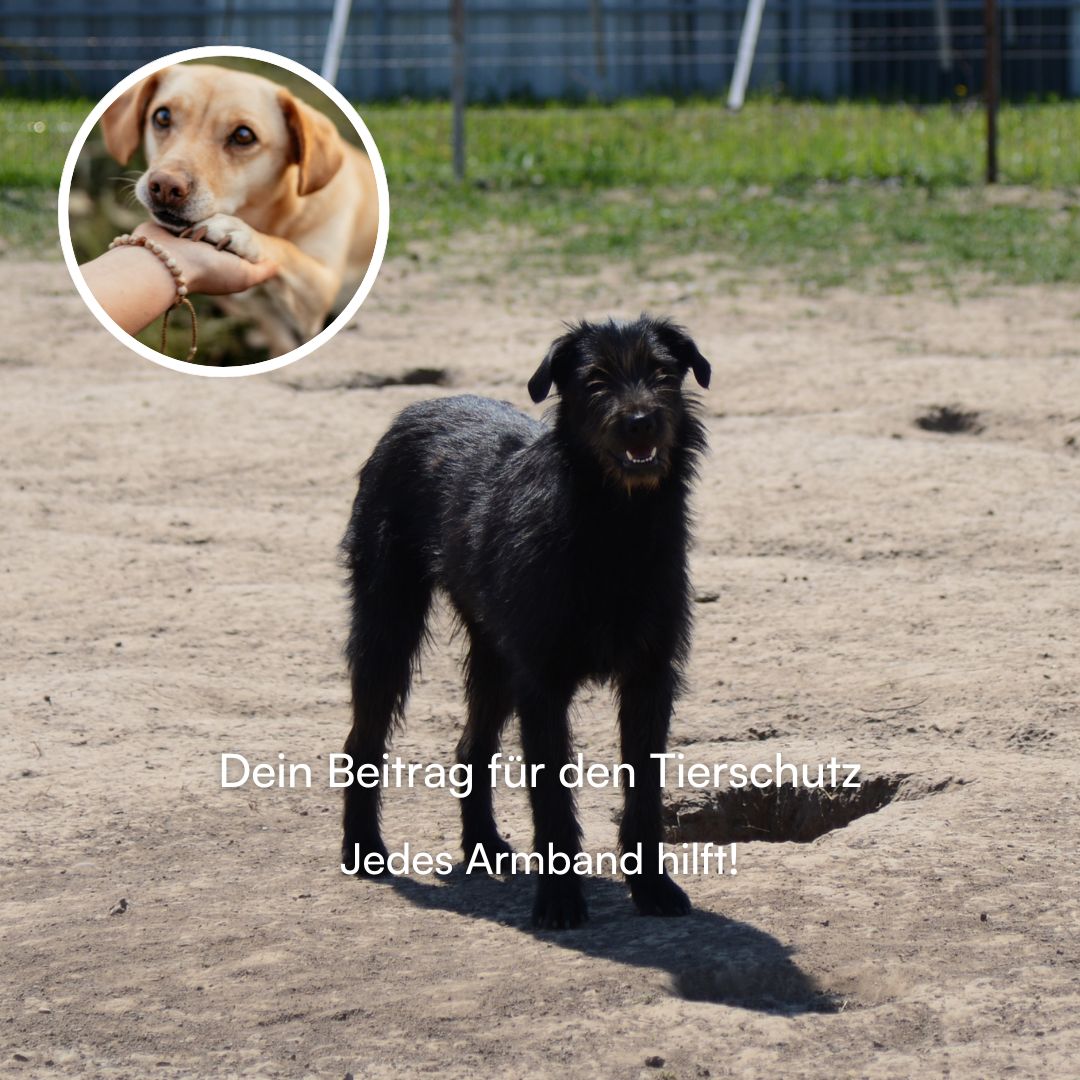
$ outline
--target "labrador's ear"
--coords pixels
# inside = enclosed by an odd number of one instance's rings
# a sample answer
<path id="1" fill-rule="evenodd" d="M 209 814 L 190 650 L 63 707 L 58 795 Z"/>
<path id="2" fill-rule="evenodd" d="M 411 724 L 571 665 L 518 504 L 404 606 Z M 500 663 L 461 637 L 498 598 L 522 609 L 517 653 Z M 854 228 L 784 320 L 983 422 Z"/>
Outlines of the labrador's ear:
<path id="1" fill-rule="evenodd" d="M 694 342 L 683 328 L 666 319 L 652 321 L 652 329 L 656 337 L 675 360 L 684 374 L 688 369 L 692 371 L 697 382 L 703 388 L 708 388 L 711 377 L 711 368 L 709 363 L 700 352 Z"/>
<path id="2" fill-rule="evenodd" d="M 126 165 L 140 144 L 148 105 L 164 71 L 149 76 L 122 94 L 105 112 L 100 122 L 106 148 L 111 156 L 121 165 Z"/>
<path id="3" fill-rule="evenodd" d="M 279 90 L 278 98 L 290 136 L 290 163 L 298 165 L 298 194 L 302 196 L 315 192 L 326 186 L 341 167 L 344 159 L 342 140 L 334 124 L 324 115 L 296 98 L 286 90 Z"/>
<path id="4" fill-rule="evenodd" d="M 548 352 L 527 385 L 533 403 L 539 403 L 547 397 L 553 383 L 560 389 L 580 361 L 580 346 L 582 335 L 582 327 L 575 327 L 553 342 Z"/>

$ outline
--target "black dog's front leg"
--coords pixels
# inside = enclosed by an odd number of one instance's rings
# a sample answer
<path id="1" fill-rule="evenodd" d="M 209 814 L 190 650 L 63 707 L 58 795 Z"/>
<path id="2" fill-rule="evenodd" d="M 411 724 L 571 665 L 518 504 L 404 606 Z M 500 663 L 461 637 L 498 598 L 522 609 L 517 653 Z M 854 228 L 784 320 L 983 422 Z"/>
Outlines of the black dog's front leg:
<path id="1" fill-rule="evenodd" d="M 534 926 L 546 929 L 574 928 L 587 920 L 587 909 L 580 878 L 572 869 L 573 859 L 581 850 L 581 830 L 577 819 L 573 794 L 560 780 L 559 772 L 569 759 L 571 747 L 568 713 L 572 690 L 556 693 L 549 691 L 518 694 L 518 710 L 521 722 L 522 741 L 527 767 L 541 766 L 529 788 L 534 824 L 534 849 L 547 862 L 552 853 L 565 856 L 571 867 L 567 873 L 540 873 L 532 916 Z"/>
<path id="2" fill-rule="evenodd" d="M 619 717 L 622 759 L 634 768 L 635 785 L 625 787 L 625 805 L 619 836 L 621 849 L 626 853 L 641 844 L 641 873 L 628 876 L 632 899 L 642 915 L 686 915 L 691 909 L 689 898 L 661 867 L 660 855 L 663 836 L 660 773 L 660 761 L 650 755 L 664 754 L 677 677 L 669 666 L 647 672 L 639 672 L 621 678 L 619 686 Z"/>

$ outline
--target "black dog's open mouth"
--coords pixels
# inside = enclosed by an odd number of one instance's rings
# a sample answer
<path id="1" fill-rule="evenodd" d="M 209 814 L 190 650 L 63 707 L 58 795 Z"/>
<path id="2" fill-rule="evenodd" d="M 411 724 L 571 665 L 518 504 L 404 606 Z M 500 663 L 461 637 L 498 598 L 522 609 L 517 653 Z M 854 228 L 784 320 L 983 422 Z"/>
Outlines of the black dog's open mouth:
<path id="1" fill-rule="evenodd" d="M 190 227 L 193 223 L 184 218 L 165 210 L 157 209 L 153 209 L 152 214 L 156 221 L 164 227 L 171 230 L 182 230 Z"/>
<path id="2" fill-rule="evenodd" d="M 663 468 L 664 462 L 660 447 L 657 443 L 649 442 L 641 442 L 628 445 L 624 444 L 622 449 L 614 454 L 616 460 L 620 468 L 628 472 L 650 472 Z"/>
<path id="3" fill-rule="evenodd" d="M 624 451 L 623 464 L 630 467 L 645 467 L 655 465 L 659 462 L 658 447 L 654 445 L 649 447 L 640 447 L 628 448 Z"/>

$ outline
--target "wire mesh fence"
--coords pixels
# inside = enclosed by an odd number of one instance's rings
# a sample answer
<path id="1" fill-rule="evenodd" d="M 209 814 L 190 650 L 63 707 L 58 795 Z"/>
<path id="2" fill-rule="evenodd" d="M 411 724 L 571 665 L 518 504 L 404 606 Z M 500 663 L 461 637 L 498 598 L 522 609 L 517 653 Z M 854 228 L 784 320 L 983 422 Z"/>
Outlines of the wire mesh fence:
<path id="1" fill-rule="evenodd" d="M 892 178 L 924 184 L 975 182 L 984 174 L 986 123 L 976 110 L 986 86 L 984 0 L 767 0 L 750 86 L 762 97 L 790 102 L 786 109 L 762 108 L 733 126 L 719 102 L 731 79 L 745 11 L 744 0 L 597 0 L 574 3 L 499 3 L 476 0 L 425 0 L 402 4 L 376 0 L 353 6 L 339 66 L 338 86 L 357 103 L 383 150 L 394 185 L 467 175 L 479 185 L 497 188 L 810 182 Z M 159 18 L 125 0 L 104 0 L 92 13 L 72 0 L 9 0 L 0 13 L 0 92 L 26 97 L 99 97 L 133 69 L 170 51 L 209 44 L 253 46 L 280 53 L 318 70 L 326 47 L 332 7 L 206 0 L 171 19 L 165 36 Z M 1080 0 L 1071 7 L 1005 0 L 998 18 L 1001 96 L 1025 102 L 1080 96 Z M 1075 184 L 1080 131 L 1074 111 L 1024 117 L 1019 109 L 1006 118 L 1001 164 L 1004 180 L 1038 184 Z M 42 146 L 59 129 L 49 118 L 25 121 L 7 104 L 0 145 L 15 147 L 4 175 L 39 175 Z M 464 69 L 458 97 L 471 103 L 467 152 L 461 115 L 443 105 L 454 89 L 454 8 L 464 8 Z M 820 130 L 820 113 L 799 110 L 798 98 L 851 101 L 849 121 Z M 931 117 L 874 110 L 874 102 L 945 106 Z M 590 101 L 625 104 L 610 114 L 576 107 Z"/>
<path id="2" fill-rule="evenodd" d="M 505 3 L 465 0 L 466 90 L 468 101 L 613 99 L 653 94 L 718 96 L 730 82 L 745 5 L 741 0 L 611 0 Z M 858 97 L 930 101 L 963 98 L 981 88 L 984 41 L 981 0 L 768 0 L 754 62 L 751 89 L 828 99 Z M 72 0 L 8 0 L 0 14 L 0 88 L 13 93 L 98 97 L 133 69 L 170 51 L 204 45 L 247 45 L 277 52 L 319 69 L 331 16 L 331 5 L 204 0 L 169 16 L 166 35 L 159 14 L 125 0 L 104 0 L 92 8 Z M 337 85 L 354 101 L 449 97 L 454 73 L 450 0 L 406 3 L 375 2 L 353 5 Z M 1002 93 L 1012 100 L 1080 95 L 1080 0 L 1067 4 L 1012 0 L 1001 5 Z"/>

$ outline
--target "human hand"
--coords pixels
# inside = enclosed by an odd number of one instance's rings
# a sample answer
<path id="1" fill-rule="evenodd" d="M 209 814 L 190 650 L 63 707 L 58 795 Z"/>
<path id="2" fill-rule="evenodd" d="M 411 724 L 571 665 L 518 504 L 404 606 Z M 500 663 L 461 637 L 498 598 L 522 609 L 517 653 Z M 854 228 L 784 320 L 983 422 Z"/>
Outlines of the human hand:
<path id="1" fill-rule="evenodd" d="M 221 295 L 243 291 L 267 280 L 278 273 L 279 267 L 270 260 L 250 262 L 228 251 L 218 249 L 210 243 L 177 236 L 155 223 L 143 222 L 132 232 L 133 236 L 144 236 L 157 242 L 177 261 L 187 282 L 189 292 L 210 295 Z"/>

